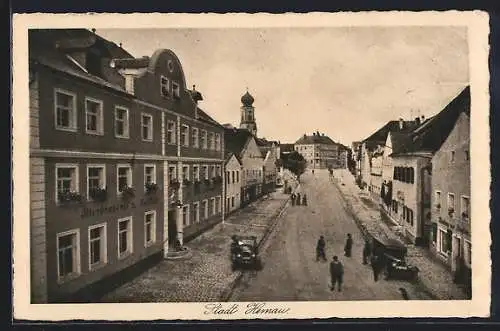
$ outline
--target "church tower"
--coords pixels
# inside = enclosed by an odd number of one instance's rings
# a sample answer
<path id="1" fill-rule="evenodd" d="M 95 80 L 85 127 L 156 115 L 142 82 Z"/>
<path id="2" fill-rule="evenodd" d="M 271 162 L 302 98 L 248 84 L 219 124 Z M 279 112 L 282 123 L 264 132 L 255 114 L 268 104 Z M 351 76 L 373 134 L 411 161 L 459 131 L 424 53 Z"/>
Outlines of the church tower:
<path id="1" fill-rule="evenodd" d="M 251 132 L 255 136 L 257 136 L 257 127 L 254 112 L 255 108 L 253 106 L 254 98 L 249 94 L 248 90 L 241 98 L 242 105 L 241 108 L 241 117 L 240 128 L 245 129 Z"/>

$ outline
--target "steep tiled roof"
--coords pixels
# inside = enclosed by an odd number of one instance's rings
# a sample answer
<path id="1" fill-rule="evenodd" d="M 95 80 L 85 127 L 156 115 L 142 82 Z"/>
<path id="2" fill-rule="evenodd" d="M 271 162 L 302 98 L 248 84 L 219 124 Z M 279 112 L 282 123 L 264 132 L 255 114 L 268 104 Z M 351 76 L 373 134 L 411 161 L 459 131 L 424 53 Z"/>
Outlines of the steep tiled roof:
<path id="1" fill-rule="evenodd" d="M 272 146 L 273 144 L 277 145 L 279 143 L 276 141 L 270 141 L 264 138 L 256 138 L 256 142 L 258 146 Z"/>
<path id="2" fill-rule="evenodd" d="M 200 108 L 198 106 L 198 119 L 205 122 L 222 128 L 223 127 L 220 123 L 215 120 L 204 111 Z"/>
<path id="3" fill-rule="evenodd" d="M 123 87 L 105 80 L 104 78 L 88 72 L 75 62 L 68 57 L 61 49 L 77 49 L 93 47 L 99 50 L 100 56 L 109 59 L 115 56 L 119 56 L 124 58 L 133 56 L 115 44 L 104 39 L 85 29 L 38 29 L 36 30 L 29 30 L 29 55 L 30 61 L 44 65 L 53 69 L 100 85 L 121 92 L 126 93 Z"/>
<path id="4" fill-rule="evenodd" d="M 246 146 L 248 142 L 253 136 L 248 130 L 244 129 L 239 129 L 235 128 L 233 129 L 229 129 L 225 128 L 224 133 L 225 150 L 226 154 L 233 153 L 239 160 L 243 150 Z"/>
<path id="5" fill-rule="evenodd" d="M 361 141 L 366 144 L 367 148 L 370 150 L 381 144 L 385 144 L 387 137 L 389 132 L 409 132 L 414 129 L 416 125 L 417 125 L 415 121 L 403 121 L 403 129 L 400 129 L 400 121 L 397 120 L 393 120 L 386 123 L 383 127 L 379 129 L 367 138 Z"/>
<path id="6" fill-rule="evenodd" d="M 452 131 L 459 116 L 463 112 L 470 116 L 470 89 L 468 85 L 441 111 L 436 115 L 424 123 L 410 134 L 409 138 L 410 140 L 401 151 L 397 153 L 393 153 L 393 155 L 415 152 L 427 152 L 434 153 L 439 149 Z"/>
<path id="7" fill-rule="evenodd" d="M 304 135 L 295 142 L 295 145 L 306 144 L 335 144 L 335 143 L 332 139 L 325 135 L 321 135 L 316 133 L 312 135 Z"/>

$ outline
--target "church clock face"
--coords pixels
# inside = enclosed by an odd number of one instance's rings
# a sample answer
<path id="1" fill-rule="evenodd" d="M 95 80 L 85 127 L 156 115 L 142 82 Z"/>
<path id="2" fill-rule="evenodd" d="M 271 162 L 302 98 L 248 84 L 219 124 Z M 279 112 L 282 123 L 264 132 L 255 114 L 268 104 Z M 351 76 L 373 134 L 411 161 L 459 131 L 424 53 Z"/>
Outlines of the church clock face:
<path id="1" fill-rule="evenodd" d="M 167 65 L 169 71 L 172 72 L 173 72 L 174 68 L 174 65 L 172 60 L 168 60 Z"/>

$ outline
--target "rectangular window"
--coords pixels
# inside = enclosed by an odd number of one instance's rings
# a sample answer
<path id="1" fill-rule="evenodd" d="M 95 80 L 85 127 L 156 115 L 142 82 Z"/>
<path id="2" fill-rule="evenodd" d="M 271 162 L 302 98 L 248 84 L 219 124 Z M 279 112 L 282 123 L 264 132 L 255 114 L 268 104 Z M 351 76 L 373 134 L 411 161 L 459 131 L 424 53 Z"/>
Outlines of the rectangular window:
<path id="1" fill-rule="evenodd" d="M 215 143 L 214 134 L 213 132 L 209 132 L 209 136 L 208 134 L 209 140 L 209 149 L 211 150 L 215 150 Z"/>
<path id="2" fill-rule="evenodd" d="M 146 141 L 152 141 L 153 139 L 153 116 L 149 114 L 142 114 L 141 120 L 142 132 L 142 139 Z"/>
<path id="3" fill-rule="evenodd" d="M 220 151 L 221 149 L 221 137 L 219 133 L 216 133 L 215 136 L 215 145 L 216 151 Z"/>
<path id="4" fill-rule="evenodd" d="M 216 166 L 216 174 L 217 176 L 221 176 L 222 174 L 221 170 L 221 166 Z"/>
<path id="5" fill-rule="evenodd" d="M 115 136 L 119 138 L 129 138 L 129 112 L 127 108 L 115 106 Z"/>
<path id="6" fill-rule="evenodd" d="M 118 220 L 118 257 L 123 258 L 132 253 L 133 246 L 132 245 L 132 217 L 128 217 L 130 218 L 126 218 Z"/>
<path id="7" fill-rule="evenodd" d="M 202 149 L 207 149 L 207 131 L 202 129 L 201 132 L 201 145 Z"/>
<path id="8" fill-rule="evenodd" d="M 468 150 L 465 150 L 465 160 L 467 160 L 468 161 L 470 157 L 469 152 Z"/>
<path id="9" fill-rule="evenodd" d="M 89 98 L 85 99 L 86 123 L 86 133 L 95 134 L 99 134 L 99 135 L 103 134 L 103 105 L 102 101 Z"/>
<path id="10" fill-rule="evenodd" d="M 106 188 L 106 182 L 105 165 L 87 165 L 87 196 L 89 199 L 93 199 L 96 197 L 96 193 L 98 193 Z"/>
<path id="11" fill-rule="evenodd" d="M 231 171 L 232 183 L 235 183 L 235 171 Z"/>
<path id="12" fill-rule="evenodd" d="M 176 166 L 169 166 L 168 169 L 169 182 L 172 182 L 176 180 L 177 179 L 176 174 Z"/>
<path id="13" fill-rule="evenodd" d="M 55 121 L 56 129 L 71 131 L 76 131 L 77 127 L 77 118 L 76 99 L 76 95 L 72 93 L 56 88 L 54 97 L 55 109 Z"/>
<path id="14" fill-rule="evenodd" d="M 203 171 L 204 179 L 209 179 L 209 170 L 208 165 L 204 165 L 206 166 L 203 166 Z"/>
<path id="15" fill-rule="evenodd" d="M 170 144 L 176 144 L 176 123 L 173 121 L 168 120 L 167 123 L 167 143 Z"/>
<path id="16" fill-rule="evenodd" d="M 197 223 L 200 221 L 200 209 L 199 202 L 195 202 L 194 204 L 193 202 L 194 214 L 194 222 Z"/>
<path id="17" fill-rule="evenodd" d="M 472 257 L 471 246 L 471 242 L 464 240 L 464 259 L 467 266 L 471 267 L 471 263 L 472 263 L 471 259 Z"/>
<path id="18" fill-rule="evenodd" d="M 169 97 L 170 95 L 170 84 L 169 79 L 164 76 L 161 76 L 160 79 L 160 92 L 163 97 Z"/>
<path id="19" fill-rule="evenodd" d="M 240 171 L 238 171 L 240 170 L 236 171 L 236 182 L 238 183 L 240 179 L 239 178 Z"/>
<path id="20" fill-rule="evenodd" d="M 153 244 L 156 240 L 156 211 L 152 210 L 154 211 L 151 211 L 145 212 L 144 217 L 144 243 L 145 247 L 147 247 Z"/>
<path id="21" fill-rule="evenodd" d="M 465 196 L 461 196 L 461 212 L 460 210 L 462 220 L 467 222 L 470 216 L 470 201 L 469 197 Z"/>
<path id="22" fill-rule="evenodd" d="M 172 84 L 172 88 L 173 96 L 176 98 L 180 98 L 180 87 L 178 83 L 173 81 Z"/>
<path id="23" fill-rule="evenodd" d="M 59 202 L 63 201 L 67 195 L 74 193 L 79 193 L 79 185 L 78 170 L 78 166 L 73 164 L 56 164 L 56 200 Z"/>
<path id="24" fill-rule="evenodd" d="M 226 171 L 226 184 L 230 184 L 231 182 L 230 173 L 231 173 L 230 171 Z"/>
<path id="25" fill-rule="evenodd" d="M 117 168 L 117 191 L 118 193 L 122 192 L 126 189 L 132 187 L 132 173 L 131 166 L 129 165 L 118 165 Z"/>
<path id="26" fill-rule="evenodd" d="M 453 193 L 448 193 L 448 202 L 447 200 L 448 211 L 452 212 L 455 211 L 455 197 Z"/>
<path id="27" fill-rule="evenodd" d="M 235 203 L 235 198 L 233 195 L 231 198 L 231 207 L 233 207 L 234 209 Z"/>
<path id="28" fill-rule="evenodd" d="M 193 167 L 193 178 L 195 181 L 199 181 L 200 179 L 200 177 L 199 166 L 195 165 Z"/>
<path id="29" fill-rule="evenodd" d="M 208 217 L 208 202 L 207 200 L 203 200 L 202 203 L 203 215 L 203 219 L 207 219 Z"/>
<path id="30" fill-rule="evenodd" d="M 451 161 L 452 163 L 455 159 L 455 151 L 451 151 Z"/>
<path id="31" fill-rule="evenodd" d="M 221 197 L 219 196 L 217 196 L 215 202 L 216 206 L 215 211 L 216 209 L 216 213 L 221 213 Z"/>
<path id="32" fill-rule="evenodd" d="M 439 252 L 443 254 L 448 255 L 449 252 L 451 247 L 450 248 L 449 232 L 440 228 L 438 230 L 438 248 Z"/>
<path id="33" fill-rule="evenodd" d="M 107 263 L 107 257 L 106 228 L 106 224 L 101 224 L 99 225 L 91 226 L 88 230 L 89 256 L 89 269 L 92 270 L 99 266 Z"/>
<path id="34" fill-rule="evenodd" d="M 441 192 L 439 191 L 435 191 L 435 204 L 437 208 L 440 208 L 442 203 L 441 200 Z"/>
<path id="35" fill-rule="evenodd" d="M 189 205 L 186 205 L 182 207 L 182 218 L 183 226 L 188 226 L 190 222 L 189 221 Z"/>
<path id="36" fill-rule="evenodd" d="M 215 198 L 211 198 L 211 214 L 212 216 L 215 215 L 216 211 L 216 202 Z"/>
<path id="37" fill-rule="evenodd" d="M 189 171 L 189 166 L 185 165 L 183 166 L 182 167 L 182 179 L 185 180 L 190 180 Z"/>
<path id="38" fill-rule="evenodd" d="M 57 242 L 58 262 L 57 266 L 58 268 L 58 280 L 62 281 L 68 278 L 76 276 L 80 274 L 80 249 L 79 245 L 80 241 L 79 234 L 79 230 L 73 230 L 67 232 L 61 233 L 57 235 Z"/>
<path id="39" fill-rule="evenodd" d="M 199 148 L 199 129 L 193 127 L 191 131 L 192 137 L 192 144 L 194 148 Z"/>
<path id="40" fill-rule="evenodd" d="M 185 125 L 182 125 L 180 134 L 181 136 L 181 142 L 184 147 L 188 147 L 189 145 L 189 126 Z"/>
<path id="41" fill-rule="evenodd" d="M 156 165 L 152 164 L 145 164 L 144 167 L 144 185 L 152 184 L 156 183 Z"/>

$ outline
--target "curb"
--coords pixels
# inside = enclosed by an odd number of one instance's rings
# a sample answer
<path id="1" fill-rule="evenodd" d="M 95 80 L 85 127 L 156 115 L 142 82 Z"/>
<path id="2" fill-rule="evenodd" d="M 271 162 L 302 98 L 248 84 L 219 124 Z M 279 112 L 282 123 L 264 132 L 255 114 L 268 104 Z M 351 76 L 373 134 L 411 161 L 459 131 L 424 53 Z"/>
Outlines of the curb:
<path id="1" fill-rule="evenodd" d="M 272 223 L 266 230 L 266 231 L 259 241 L 257 245 L 259 252 L 263 245 L 267 240 L 276 227 L 281 216 L 288 205 L 290 200 L 290 195 L 281 206 L 277 210 L 274 214 L 269 217 L 269 219 L 273 219 Z M 236 277 L 229 285 L 221 294 L 219 298 L 221 302 L 226 302 L 230 299 L 233 294 L 235 290 L 240 284 L 243 277 L 243 272 L 239 271 Z M 297 184 L 293 191 L 294 192 L 300 187 L 300 183 Z"/>
<path id="2" fill-rule="evenodd" d="M 346 205 L 348 213 L 353 217 L 354 221 L 360 230 L 362 234 L 365 239 L 370 239 L 371 235 L 366 229 L 364 225 L 355 213 L 350 202 L 348 202 L 341 189 L 338 186 L 336 181 L 334 184 L 341 196 Z M 429 287 L 424 284 L 419 274 L 417 280 L 413 284 L 423 292 L 429 296 L 434 300 L 440 300 L 438 296 L 437 296 L 431 291 Z"/>

